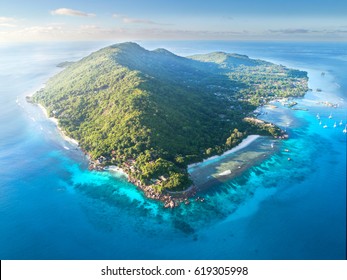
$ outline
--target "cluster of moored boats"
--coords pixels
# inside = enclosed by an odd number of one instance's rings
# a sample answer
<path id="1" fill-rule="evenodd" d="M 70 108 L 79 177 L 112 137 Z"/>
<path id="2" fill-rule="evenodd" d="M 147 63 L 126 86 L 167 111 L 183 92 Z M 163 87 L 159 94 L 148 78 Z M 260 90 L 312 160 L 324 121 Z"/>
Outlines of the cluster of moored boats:
<path id="1" fill-rule="evenodd" d="M 337 124 L 336 120 L 334 123 L 333 128 L 336 128 L 338 126 L 343 126 L 343 122 L 342 120 Z M 318 112 L 316 116 L 319 121 L 319 125 L 322 125 L 322 121 L 320 116 Z M 347 124 L 346 122 L 345 127 L 342 132 L 346 134 L 347 132 Z M 328 125 L 326 123 L 321 127 L 325 128 L 328 128 Z M 334 118 L 333 117 L 333 115 L 331 114 L 327 117 L 330 119 Z"/>

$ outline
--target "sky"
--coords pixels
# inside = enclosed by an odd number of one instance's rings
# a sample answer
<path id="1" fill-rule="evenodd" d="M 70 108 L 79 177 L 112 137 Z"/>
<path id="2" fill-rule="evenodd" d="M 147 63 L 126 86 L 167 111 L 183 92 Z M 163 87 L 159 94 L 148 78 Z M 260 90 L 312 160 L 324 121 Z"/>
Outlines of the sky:
<path id="1" fill-rule="evenodd" d="M 347 0 L 341 0 L 244 0 L 99 0 L 0 0 L 0 41 L 10 42 L 27 41 L 58 41 L 135 40 L 248 40 L 255 41 L 259 40 L 284 41 L 347 41 Z"/>

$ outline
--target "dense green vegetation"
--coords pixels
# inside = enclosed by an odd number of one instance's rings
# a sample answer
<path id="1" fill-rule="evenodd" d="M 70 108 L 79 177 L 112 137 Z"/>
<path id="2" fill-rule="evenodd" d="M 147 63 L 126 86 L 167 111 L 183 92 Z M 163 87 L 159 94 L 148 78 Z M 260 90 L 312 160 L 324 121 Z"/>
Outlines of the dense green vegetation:
<path id="1" fill-rule="evenodd" d="M 152 185 L 158 192 L 165 189 L 182 190 L 191 184 L 186 170 L 187 164 L 199 161 L 206 157 L 223 152 L 238 144 L 246 135 L 253 133 L 278 136 L 282 133 L 279 128 L 244 120 L 256 107 L 272 98 L 303 95 L 307 88 L 307 73 L 290 69 L 263 61 L 250 59 L 246 56 L 221 53 L 215 53 L 187 58 L 177 56 L 163 49 L 148 51 L 134 43 L 124 43 L 104 48 L 79 61 L 72 64 L 48 81 L 45 88 L 35 93 L 33 100 L 47 108 L 49 115 L 58 119 L 60 127 L 71 137 L 78 140 L 82 149 L 86 151 L 93 159 L 104 165 L 116 164 L 125 169 L 131 177 L 146 185 Z"/>
<path id="2" fill-rule="evenodd" d="M 277 65 L 266 61 L 250 59 L 246 55 L 232 54 L 228 54 L 220 52 L 217 52 L 205 55 L 195 55 L 190 58 L 205 62 L 214 62 L 218 64 L 221 72 L 232 80 L 242 83 L 246 87 L 239 88 L 238 93 L 231 97 L 228 94 L 220 93 L 225 99 L 236 98 L 240 101 L 245 101 L 257 106 L 265 104 L 274 98 L 295 97 L 303 96 L 308 89 L 307 80 L 307 72 L 288 68 L 282 65 Z"/>

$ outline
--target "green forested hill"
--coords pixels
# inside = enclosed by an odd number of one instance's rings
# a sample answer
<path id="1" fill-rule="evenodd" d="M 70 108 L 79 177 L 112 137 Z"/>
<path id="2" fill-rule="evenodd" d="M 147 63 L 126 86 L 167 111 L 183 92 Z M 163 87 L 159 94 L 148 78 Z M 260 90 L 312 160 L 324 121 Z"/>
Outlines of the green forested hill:
<path id="1" fill-rule="evenodd" d="M 200 160 L 205 157 L 222 152 L 237 144 L 249 133 L 257 133 L 277 135 L 281 132 L 275 126 L 266 126 L 260 127 L 243 120 L 267 94 L 263 92 L 259 93 L 259 89 L 268 86 L 269 81 L 255 75 L 259 71 L 267 71 L 282 89 L 270 93 L 275 96 L 303 95 L 307 86 L 306 72 L 294 71 L 262 61 L 252 60 L 245 56 L 216 53 L 188 58 L 180 57 L 164 49 L 149 51 L 134 43 L 123 43 L 104 48 L 71 65 L 49 80 L 44 88 L 35 94 L 33 100 L 47 108 L 50 116 L 56 117 L 62 129 L 70 136 L 78 140 L 82 149 L 88 152 L 94 161 L 102 156 L 102 164 L 116 164 L 124 167 L 131 176 L 146 185 L 153 185 L 159 191 L 165 188 L 177 190 L 186 188 L 190 183 L 186 169 L 187 164 Z"/>

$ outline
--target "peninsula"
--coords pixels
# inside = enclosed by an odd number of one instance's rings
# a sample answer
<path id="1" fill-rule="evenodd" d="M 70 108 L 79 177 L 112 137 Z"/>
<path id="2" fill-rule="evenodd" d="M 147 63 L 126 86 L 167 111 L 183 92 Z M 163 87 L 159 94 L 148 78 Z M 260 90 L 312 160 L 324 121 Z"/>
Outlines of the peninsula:
<path id="1" fill-rule="evenodd" d="M 49 116 L 57 119 L 60 128 L 70 137 L 77 140 L 81 149 L 89 155 L 91 160 L 90 168 L 101 169 L 107 166 L 116 165 L 126 173 L 130 181 L 145 191 L 146 196 L 156 199 L 165 200 L 168 194 L 185 192 L 192 184 L 187 169 L 187 165 L 201 161 L 205 158 L 220 154 L 234 147 L 250 134 L 267 135 L 275 137 L 285 137 L 284 132 L 273 124 L 258 120 L 253 112 L 256 108 L 274 99 L 303 96 L 308 89 L 306 72 L 291 69 L 265 61 L 252 59 L 244 55 L 217 52 L 186 57 L 180 57 L 164 49 L 149 51 L 134 43 L 122 43 L 107 47 L 93 53 L 77 62 L 67 64 L 65 69 L 50 79 L 44 88 L 35 93 L 31 101 L 40 104 L 46 108 Z"/>

